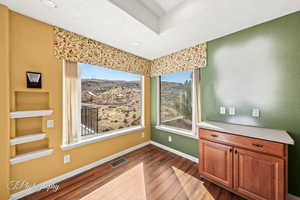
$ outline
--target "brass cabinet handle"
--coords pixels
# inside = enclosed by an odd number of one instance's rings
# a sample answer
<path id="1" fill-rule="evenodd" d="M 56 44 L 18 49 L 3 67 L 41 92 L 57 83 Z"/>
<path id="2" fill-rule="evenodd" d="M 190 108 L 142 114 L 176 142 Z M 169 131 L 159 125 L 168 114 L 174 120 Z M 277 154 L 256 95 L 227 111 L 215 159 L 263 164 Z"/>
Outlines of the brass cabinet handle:
<path id="1" fill-rule="evenodd" d="M 264 147 L 264 145 L 253 143 L 251 144 L 254 146 L 260 148 Z"/>
<path id="2" fill-rule="evenodd" d="M 239 153 L 238 152 L 238 150 L 235 150 L 235 154 Z"/>
<path id="3" fill-rule="evenodd" d="M 212 137 L 217 137 L 219 136 L 215 134 L 211 134 Z"/>
<path id="4" fill-rule="evenodd" d="M 233 150 L 234 149 L 230 148 L 229 152 L 232 152 Z"/>

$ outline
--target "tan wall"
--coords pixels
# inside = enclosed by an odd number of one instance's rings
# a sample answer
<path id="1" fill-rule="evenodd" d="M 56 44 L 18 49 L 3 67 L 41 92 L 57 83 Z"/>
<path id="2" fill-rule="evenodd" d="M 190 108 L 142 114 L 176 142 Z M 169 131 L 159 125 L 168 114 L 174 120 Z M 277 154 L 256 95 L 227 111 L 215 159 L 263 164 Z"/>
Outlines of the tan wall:
<path id="1" fill-rule="evenodd" d="M 13 165 L 8 167 L 8 159 L 2 158 L 3 151 L 8 155 L 8 134 L 0 134 L 1 147 L 0 160 L 1 158 L 0 183 L 2 189 L 7 183 L 8 173 L 10 180 L 25 180 L 30 183 L 39 183 L 60 175 L 65 173 L 136 145 L 150 140 L 150 78 L 145 78 L 145 134 L 144 138 L 140 137 L 141 131 L 135 132 L 103 141 L 76 148 L 65 152 L 60 149 L 62 142 L 62 61 L 56 59 L 53 55 L 53 30 L 51 26 L 16 13 L 9 10 L 9 20 L 5 15 L 6 11 L 5 7 L 0 7 L 0 44 L 7 42 L 8 38 L 3 35 L 2 27 L 6 26 L 3 21 L 9 22 L 10 27 L 9 34 L 10 62 L 9 66 L 10 76 L 10 91 L 2 70 L 0 74 L 0 84 L 1 92 L 5 97 L 0 99 L 0 108 L 1 130 L 7 133 L 9 127 L 7 123 L 1 123 L 8 120 L 6 111 L 8 106 L 8 93 L 10 92 L 11 98 L 9 107 L 12 112 L 16 109 L 15 98 L 16 92 L 21 91 L 27 92 L 25 75 L 26 71 L 42 72 L 43 89 L 42 90 L 49 93 L 49 106 L 55 111 L 52 115 L 46 118 L 55 120 L 55 128 L 46 130 L 48 138 L 48 142 L 36 144 L 36 147 L 48 145 L 55 150 L 52 155 L 29 161 Z M 14 129 L 17 123 L 17 130 L 23 130 L 32 126 L 36 126 L 35 120 L 21 121 L 10 120 L 11 128 L 10 134 L 13 136 L 15 133 Z M 70 153 L 71 159 L 71 163 L 63 164 L 63 156 Z M 0 51 L 0 62 L 5 62 L 5 52 Z M 7 192 L 1 190 L 0 199 L 7 197 Z M 22 149 L 17 149 L 11 148 L 11 154 L 14 155 L 17 151 L 22 152 Z M 29 100 L 35 101 L 34 95 Z M 1 66 L 8 66 L 8 64 L 2 63 Z M 3 169 L 2 160 L 5 164 Z M 45 127 L 45 119 L 43 122 Z M 10 191 L 13 193 L 17 191 Z"/>
<path id="2" fill-rule="evenodd" d="M 1 140 L 0 149 L 0 199 L 7 199 L 9 192 L 7 186 L 9 179 L 9 118 L 8 120 L 9 109 L 9 53 L 8 55 L 9 49 L 9 22 L 8 24 L 9 16 L 9 12 L 6 7 L 0 5 L 0 68 L 1 72 L 0 73 L 0 90 L 1 94 L 0 101 L 0 142 Z"/>

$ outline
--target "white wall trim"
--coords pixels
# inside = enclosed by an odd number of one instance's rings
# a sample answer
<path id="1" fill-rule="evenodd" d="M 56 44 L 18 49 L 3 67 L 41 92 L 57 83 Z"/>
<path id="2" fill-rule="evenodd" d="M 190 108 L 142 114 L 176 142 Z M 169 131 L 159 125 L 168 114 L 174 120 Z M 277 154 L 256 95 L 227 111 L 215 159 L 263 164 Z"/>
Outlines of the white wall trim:
<path id="1" fill-rule="evenodd" d="M 158 125 L 160 126 L 155 126 L 156 129 L 161 130 L 166 132 L 175 134 L 191 138 L 195 139 L 199 139 L 199 137 L 195 134 L 194 133 L 194 132 L 181 129 L 177 128 L 164 125 Z"/>
<path id="2" fill-rule="evenodd" d="M 195 157 L 185 153 L 179 151 L 169 147 L 153 141 L 149 142 L 153 145 L 154 145 L 160 148 L 173 153 L 185 158 L 197 163 L 198 163 L 198 158 Z"/>
<path id="3" fill-rule="evenodd" d="M 300 200 L 300 197 L 290 194 L 288 194 L 288 200 Z"/>
<path id="4" fill-rule="evenodd" d="M 70 144 L 66 144 L 61 146 L 62 151 L 65 151 L 82 146 L 98 142 L 109 139 L 119 136 L 133 133 L 137 131 L 144 131 L 145 128 L 142 126 L 136 126 L 132 127 L 126 128 L 123 129 L 110 131 L 105 133 L 106 134 L 95 136 L 90 138 L 84 139 L 78 142 Z"/>
<path id="5" fill-rule="evenodd" d="M 53 153 L 53 149 L 40 149 L 42 150 L 38 150 L 22 154 L 18 155 L 13 158 L 10 159 L 11 166 L 12 165 L 19 163 L 24 162 L 35 159 L 50 155 Z"/>
<path id="6" fill-rule="evenodd" d="M 104 158 L 100 160 L 94 162 L 72 171 L 46 181 L 36 185 L 36 186 L 21 191 L 13 194 L 10 196 L 11 200 L 16 200 L 31 194 L 37 192 L 41 189 L 46 188 L 51 185 L 56 184 L 66 179 L 74 176 L 79 174 L 96 167 L 112 160 L 119 157 L 138 149 L 150 144 L 150 141 L 143 143 L 132 147 L 120 152 Z"/>
<path id="7" fill-rule="evenodd" d="M 11 146 L 19 144 L 27 143 L 35 141 L 38 141 L 43 139 L 47 136 L 46 135 L 45 133 L 34 133 L 36 134 L 31 134 L 23 136 L 16 137 L 10 140 L 10 142 Z"/>
<path id="8" fill-rule="evenodd" d="M 36 117 L 47 116 L 52 114 L 53 112 L 53 110 L 31 110 L 29 111 L 22 111 L 10 112 L 9 117 L 12 118 L 21 118 Z"/>

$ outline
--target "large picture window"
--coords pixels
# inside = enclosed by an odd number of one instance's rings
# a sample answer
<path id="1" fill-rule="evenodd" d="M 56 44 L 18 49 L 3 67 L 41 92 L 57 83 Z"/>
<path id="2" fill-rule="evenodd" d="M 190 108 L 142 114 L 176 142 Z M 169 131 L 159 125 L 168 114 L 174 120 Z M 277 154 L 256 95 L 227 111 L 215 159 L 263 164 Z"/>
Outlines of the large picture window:
<path id="1" fill-rule="evenodd" d="M 158 125 L 162 127 L 167 127 L 180 130 L 186 132 L 192 133 L 193 129 L 194 120 L 193 101 L 193 72 L 194 71 L 190 70 L 185 71 L 172 73 L 165 75 L 160 76 L 158 82 L 159 86 L 158 95 L 158 102 L 159 100 L 158 111 L 159 114 L 158 119 Z"/>
<path id="2" fill-rule="evenodd" d="M 103 134 L 121 129 L 142 125 L 142 102 L 143 100 L 142 76 L 129 73 L 86 64 L 79 64 L 80 69 L 81 89 L 81 136 L 86 137 L 97 134 Z"/>
<path id="3" fill-rule="evenodd" d="M 102 67 L 86 64 L 78 63 L 66 60 L 64 60 L 63 65 L 63 142 L 62 149 L 67 150 L 74 147 L 83 145 L 139 130 L 143 130 L 144 120 L 144 111 L 143 113 L 144 101 L 143 85 L 144 80 L 143 76 Z"/>

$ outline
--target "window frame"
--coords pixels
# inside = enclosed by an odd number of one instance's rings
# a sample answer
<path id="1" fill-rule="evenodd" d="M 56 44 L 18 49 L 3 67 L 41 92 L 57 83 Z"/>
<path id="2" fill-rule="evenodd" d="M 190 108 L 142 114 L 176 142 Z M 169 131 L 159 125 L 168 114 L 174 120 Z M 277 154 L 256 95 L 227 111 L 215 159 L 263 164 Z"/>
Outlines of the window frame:
<path id="1" fill-rule="evenodd" d="M 195 103 L 196 99 L 195 94 L 195 87 L 194 74 L 195 70 L 192 70 L 192 116 L 192 130 L 188 130 L 171 126 L 161 124 L 160 114 L 161 102 L 161 76 L 157 76 L 156 79 L 156 120 L 156 129 L 157 129 L 181 135 L 198 139 L 198 137 L 196 134 L 196 116 Z"/>
<path id="2" fill-rule="evenodd" d="M 95 135 L 87 136 L 81 136 L 81 132 L 80 130 L 80 135 L 77 137 L 79 138 L 77 142 L 69 144 L 62 144 L 61 147 L 62 150 L 65 151 L 78 147 L 85 145 L 90 144 L 101 141 L 119 136 L 126 134 L 129 134 L 138 131 L 144 131 L 145 127 L 145 77 L 142 75 L 138 75 L 140 76 L 141 86 L 141 116 L 140 125 L 138 125 L 127 127 L 120 129 L 103 132 L 99 133 L 95 133 Z M 78 63 L 78 68 L 80 71 L 80 63 Z M 81 88 L 82 87 L 78 88 L 80 91 L 80 97 L 81 95 Z M 63 79 L 64 77 L 64 73 L 62 73 Z M 62 133 L 65 134 L 70 134 L 68 133 Z M 64 91 L 64 87 L 63 90 L 61 91 Z M 81 76 L 80 79 L 81 81 Z M 80 108 L 81 110 L 81 105 Z M 81 119 L 81 114 L 80 117 Z"/>
<path id="3" fill-rule="evenodd" d="M 97 136 L 81 136 L 80 134 L 80 141 L 83 140 L 99 136 L 106 135 L 104 134 L 108 134 L 110 135 L 115 133 L 117 134 L 121 132 L 121 133 L 129 131 L 132 129 L 133 130 L 141 128 L 144 128 L 145 123 L 144 112 L 145 108 L 143 107 L 145 106 L 144 99 L 145 99 L 144 94 L 144 88 L 145 82 L 144 84 L 145 79 L 143 75 L 138 75 L 140 76 L 141 88 L 141 116 L 140 125 L 137 125 L 123 128 L 109 131 L 98 133 L 95 132 L 95 135 Z M 80 69 L 80 63 L 78 63 L 79 67 L 79 71 Z M 80 87 L 80 96 L 82 91 Z M 102 66 L 99 66 L 94 65 L 92 66 L 100 67 Z M 129 72 L 124 72 L 125 73 L 131 73 Z M 118 70 L 118 71 L 122 72 L 124 71 L 122 71 Z M 82 137 L 86 137 L 83 139 L 82 138 Z M 116 69 L 111 69 L 114 70 Z M 81 81 L 81 76 L 80 79 Z M 103 68 L 105 68 L 104 66 Z"/>
<path id="4" fill-rule="evenodd" d="M 79 138 L 80 141 L 92 138 L 99 136 L 105 135 L 106 134 L 110 135 L 116 133 L 122 133 L 127 131 L 134 130 L 141 128 L 144 128 L 145 121 L 144 120 L 144 86 L 144 82 L 145 80 L 143 75 L 139 75 L 142 77 L 140 78 L 141 84 L 141 116 L 140 125 L 137 125 L 123 128 L 109 131 L 98 133 L 97 133 L 92 130 L 91 131 L 92 133 L 93 131 L 95 135 L 88 136 L 84 136 L 80 135 Z M 80 94 L 81 96 L 81 91 Z M 82 139 L 83 138 L 85 139 Z"/>

